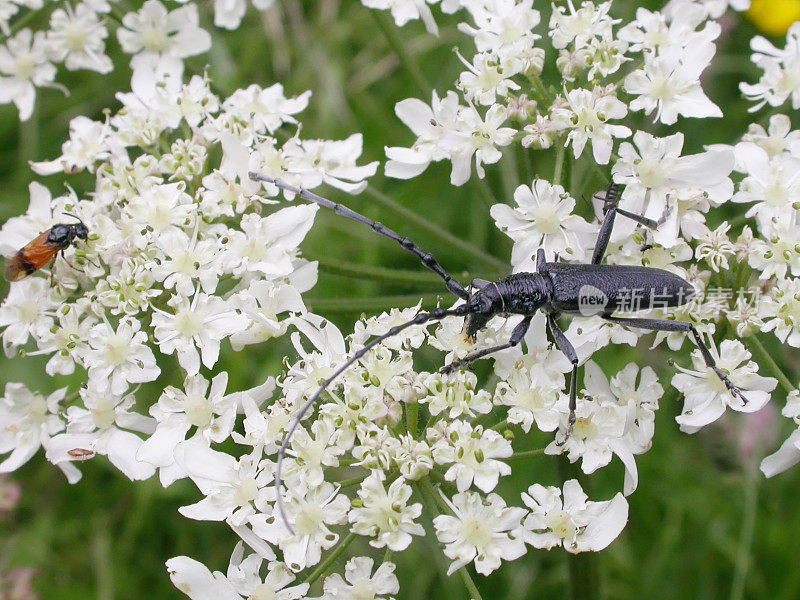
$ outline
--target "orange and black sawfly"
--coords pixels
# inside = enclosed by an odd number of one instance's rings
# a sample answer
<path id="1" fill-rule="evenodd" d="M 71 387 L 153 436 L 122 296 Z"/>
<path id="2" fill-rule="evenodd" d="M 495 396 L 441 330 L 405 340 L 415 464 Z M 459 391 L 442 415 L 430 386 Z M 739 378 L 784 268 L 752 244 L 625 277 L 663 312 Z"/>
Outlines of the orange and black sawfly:
<path id="1" fill-rule="evenodd" d="M 78 219 L 78 223 L 64 224 L 57 224 L 43 232 L 17 252 L 8 262 L 5 268 L 4 275 L 9 282 L 18 281 L 25 278 L 46 265 L 54 263 L 59 252 L 63 255 L 65 250 L 72 244 L 76 238 L 84 240 L 88 239 L 88 229 L 83 222 Z"/>

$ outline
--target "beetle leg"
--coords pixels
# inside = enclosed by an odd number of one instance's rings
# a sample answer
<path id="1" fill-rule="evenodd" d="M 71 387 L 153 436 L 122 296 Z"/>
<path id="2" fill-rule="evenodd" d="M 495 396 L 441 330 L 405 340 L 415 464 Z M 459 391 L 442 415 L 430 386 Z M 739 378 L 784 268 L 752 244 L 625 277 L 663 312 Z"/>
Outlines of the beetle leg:
<path id="1" fill-rule="evenodd" d="M 712 369 L 733 396 L 738 397 L 745 405 L 748 401 L 741 391 L 718 366 L 708 347 L 703 341 L 698 331 L 693 324 L 681 321 L 643 318 L 627 318 L 605 316 L 602 317 L 611 322 L 632 327 L 654 331 L 675 331 L 691 333 L 707 367 Z"/>
<path id="2" fill-rule="evenodd" d="M 556 442 L 556 446 L 563 446 L 572 434 L 576 420 L 577 386 L 577 379 L 578 359 L 577 354 L 574 348 L 558 325 L 556 320 L 558 315 L 557 313 L 548 313 L 547 317 L 547 321 L 552 334 L 558 347 L 565 356 L 569 359 L 572 364 L 572 369 L 570 383 L 569 412 L 566 435 L 560 442 Z"/>
<path id="3" fill-rule="evenodd" d="M 542 268 L 546 261 L 545 256 L 544 250 L 542 248 L 538 248 L 536 256 L 536 262 L 537 272 L 540 273 L 542 272 Z"/>
<path id="4" fill-rule="evenodd" d="M 591 262 L 593 264 L 599 264 L 603 257 L 608 245 L 618 208 L 612 206 L 605 214 L 597 239 Z"/>
<path id="5" fill-rule="evenodd" d="M 519 344 L 524 337 L 529 327 L 532 316 L 527 316 L 513 329 L 509 342 L 507 343 L 484 349 L 469 355 L 459 360 L 454 361 L 440 369 L 440 374 L 448 374 L 459 368 L 472 362 L 475 360 L 483 357 L 498 351 L 513 347 Z"/>
<path id="6" fill-rule="evenodd" d="M 646 217 L 642 215 L 635 214 L 625 210 L 617 208 L 616 211 L 618 214 L 626 217 L 639 223 L 647 228 L 655 230 L 666 221 L 671 211 L 671 207 L 667 204 L 660 218 L 657 220 Z"/>
<path id="7" fill-rule="evenodd" d="M 618 197 L 612 200 L 601 198 L 605 203 L 603 209 L 604 216 L 598 236 L 594 252 L 592 258 L 592 264 L 599 264 L 603 257 L 610 239 L 612 229 L 617 214 L 630 219 L 650 229 L 655 230 L 666 221 L 672 209 L 667 205 L 661 217 L 657 220 L 653 219 L 618 208 L 617 205 Z"/>

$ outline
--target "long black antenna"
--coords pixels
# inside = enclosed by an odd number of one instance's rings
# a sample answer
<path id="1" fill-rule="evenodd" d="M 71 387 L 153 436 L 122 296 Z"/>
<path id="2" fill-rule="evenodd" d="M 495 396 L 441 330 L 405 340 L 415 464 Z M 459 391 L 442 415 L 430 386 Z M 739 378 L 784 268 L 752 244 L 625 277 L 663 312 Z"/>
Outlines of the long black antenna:
<path id="1" fill-rule="evenodd" d="M 286 513 L 281 491 L 281 482 L 282 466 L 286 451 L 293 435 L 306 414 L 329 385 L 338 377 L 372 348 L 387 339 L 414 325 L 422 324 L 434 320 L 438 320 L 450 316 L 463 316 L 469 313 L 470 309 L 468 304 L 463 304 L 453 309 L 437 308 L 430 312 L 417 314 L 413 319 L 391 328 L 384 334 L 377 337 L 369 342 L 359 350 L 320 385 L 320 387 L 308 401 L 303 405 L 286 434 L 278 452 L 274 484 L 276 492 L 276 499 L 280 516 L 290 533 L 296 534 L 290 524 Z"/>
<path id="2" fill-rule="evenodd" d="M 465 300 L 469 298 L 469 292 L 442 267 L 436 260 L 433 255 L 423 250 L 407 237 L 403 237 L 379 222 L 373 221 L 362 215 L 346 207 L 308 191 L 289 184 L 280 180 L 264 176 L 254 172 L 249 172 L 250 178 L 255 181 L 261 181 L 273 184 L 282 189 L 298 195 L 305 200 L 318 204 L 333 210 L 337 214 L 369 226 L 377 233 L 397 242 L 407 251 L 415 255 L 425 266 L 443 279 L 449 291 L 458 297 Z"/>

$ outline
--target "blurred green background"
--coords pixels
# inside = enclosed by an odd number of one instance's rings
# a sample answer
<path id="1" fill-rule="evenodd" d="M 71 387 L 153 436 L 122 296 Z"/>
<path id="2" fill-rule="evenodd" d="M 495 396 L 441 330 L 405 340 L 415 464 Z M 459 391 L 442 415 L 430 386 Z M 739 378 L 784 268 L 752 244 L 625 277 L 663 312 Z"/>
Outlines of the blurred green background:
<path id="1" fill-rule="evenodd" d="M 477 582 L 485 599 L 567 598 L 569 569 L 597 572 L 600 586 L 574 596 L 631 599 L 799 598 L 800 509 L 796 500 L 800 474 L 797 468 L 768 481 L 753 470 L 759 456 L 744 457 L 738 449 L 736 434 L 753 423 L 735 418 L 690 437 L 680 433 L 674 420 L 681 407 L 673 389 L 661 404 L 653 450 L 637 459 L 641 484 L 630 500 L 629 525 L 609 549 L 597 556 L 570 558 L 562 551 L 534 551 Z M 456 18 L 434 11 L 441 30 L 439 38 L 427 34 L 419 21 L 398 30 L 386 12 L 369 10 L 354 0 L 280 0 L 265 14 L 249 11 L 239 31 L 212 29 L 215 44 L 209 54 L 188 60 L 188 72 L 201 73 L 206 66 L 220 95 L 251 84 L 283 83 L 288 95 L 313 90 L 310 108 L 300 115 L 303 137 L 344 138 L 355 132 L 364 133 L 364 162 L 384 159 L 384 146 L 409 146 L 414 138 L 394 115 L 394 103 L 411 96 L 430 101 L 430 90 L 450 90 L 462 67 L 452 47 L 472 55 L 472 41 L 455 30 Z M 223 524 L 192 522 L 176 514 L 177 507 L 200 499 L 192 483 L 180 482 L 164 491 L 156 480 L 132 484 L 100 458 L 81 466 L 85 477 L 77 486 L 68 485 L 59 471 L 37 456 L 10 478 L 22 485 L 22 499 L 13 511 L 0 513 L 0 570 L 35 568 L 34 586 L 42 599 L 161 599 L 183 597 L 166 576 L 164 561 L 183 553 L 224 572 L 236 538 Z M 380 173 L 370 181 L 374 191 L 355 197 L 327 189 L 327 194 L 413 238 L 465 282 L 474 277 L 495 278 L 506 272 L 511 243 L 496 230 L 487 212 L 489 204 L 510 201 L 514 188 L 537 174 L 548 178 L 553 172 L 551 153 L 513 148 L 488 173 L 487 179 L 456 188 L 449 185 L 450 163 L 439 163 L 411 181 L 388 180 Z M 348 334 L 357 316 L 414 304 L 421 295 L 429 307 L 445 295 L 440 281 L 390 242 L 353 223 L 321 210 L 303 251 L 308 258 L 321 260 L 319 285 L 306 296 L 309 307 L 335 321 Z M 116 92 L 129 90 L 129 69 L 118 67 L 112 74 L 62 73 L 58 79 L 71 90 L 69 98 L 52 89 L 38 89 L 36 112 L 30 121 L 20 123 L 14 106 L 0 106 L 0 217 L 3 221 L 26 210 L 31 173 L 27 162 L 57 156 L 73 116 L 101 118 L 105 109 L 117 110 Z M 660 136 L 680 130 L 687 134 L 686 153 L 698 152 L 704 144 L 736 142 L 751 121 L 765 122 L 764 111 L 749 115 L 737 89 L 739 80 L 755 81 L 759 74 L 749 61 L 748 42 L 759 31 L 739 14 L 727 14 L 714 63 L 704 76 L 704 89 L 726 114 L 718 122 L 683 120 L 669 128 L 635 116 L 628 124 Z M 407 552 L 394 555 L 401 584 L 400 598 L 468 597 L 458 576 L 445 577 L 446 561 L 430 542 L 415 541 Z M 249 387 L 280 371 L 284 357 L 295 358 L 287 339 L 227 356 L 218 366 L 231 374 L 230 390 Z M 557 484 L 575 470 L 551 457 L 514 462 L 514 475 L 502 481 L 497 491 L 511 500 L 532 483 Z M 655 368 L 666 385 L 673 372 L 669 359 L 688 364 L 687 355 L 649 350 L 645 341 L 637 349 L 609 348 L 594 357 L 610 375 L 632 360 Z M 0 384 L 18 380 L 44 393 L 78 379 L 47 378 L 41 358 L 0 359 Z M 584 484 L 593 499 L 606 499 L 621 488 L 622 468 L 616 460 Z M 600 177 L 577 166 L 569 172 L 568 188 L 576 198 L 587 198 L 606 183 Z M 763 335 L 776 361 L 797 381 L 797 352 L 786 352 Z M 789 422 L 766 419 L 770 453 L 790 432 Z M 79 195 L 91 191 L 91 178 L 85 174 L 68 179 Z M 741 213 L 741 204 L 715 211 L 711 225 Z M 516 442 L 522 448 L 543 446 L 550 440 L 534 434 Z M 627 22 L 637 6 L 620 2 L 613 13 Z M 421 352 L 418 366 L 434 369 L 441 356 Z M 127 64 L 112 36 L 108 49 L 117 65 Z M 396 270 L 390 280 L 378 277 L 366 265 Z M 56 194 L 62 190 L 62 177 L 41 180 Z M 30 22 L 36 28 L 46 24 L 48 9 Z M 202 3 L 202 20 L 211 23 L 211 4 Z M 139 395 L 156 399 L 160 390 L 152 385 Z M 352 552 L 382 555 L 355 543 Z M 545 72 L 548 83 L 561 87 L 553 72 Z M 778 390 L 774 404 L 779 411 L 785 395 Z M 487 364 L 475 368 L 485 376 Z M 549 70 L 555 57 L 548 53 Z"/>

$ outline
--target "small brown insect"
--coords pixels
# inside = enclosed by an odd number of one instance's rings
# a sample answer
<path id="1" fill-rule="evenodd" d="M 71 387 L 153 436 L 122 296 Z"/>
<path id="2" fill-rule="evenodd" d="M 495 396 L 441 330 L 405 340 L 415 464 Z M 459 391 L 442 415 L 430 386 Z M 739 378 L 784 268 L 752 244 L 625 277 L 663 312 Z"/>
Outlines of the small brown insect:
<path id="1" fill-rule="evenodd" d="M 5 268 L 4 275 L 7 281 L 18 281 L 27 277 L 49 263 L 51 267 L 60 251 L 63 256 L 65 250 L 78 238 L 84 240 L 88 239 L 88 229 L 80 219 L 78 223 L 70 224 L 57 224 L 42 233 L 17 252 L 8 262 Z"/>
<path id="2" fill-rule="evenodd" d="M 95 452 L 92 450 L 79 448 L 75 448 L 68 451 L 68 455 L 79 460 L 87 460 L 95 456 Z"/>

